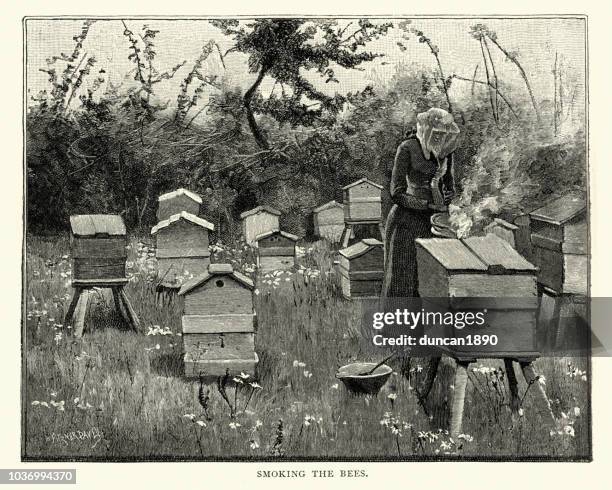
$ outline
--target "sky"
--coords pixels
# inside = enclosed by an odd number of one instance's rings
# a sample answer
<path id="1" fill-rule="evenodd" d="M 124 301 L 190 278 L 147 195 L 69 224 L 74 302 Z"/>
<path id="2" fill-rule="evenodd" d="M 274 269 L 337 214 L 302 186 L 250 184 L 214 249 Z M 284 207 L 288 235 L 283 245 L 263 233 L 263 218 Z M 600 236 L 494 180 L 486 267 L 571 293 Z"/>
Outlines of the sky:
<path id="1" fill-rule="evenodd" d="M 567 77 L 573 79 L 578 104 L 583 104 L 585 80 L 585 20 L 572 18 L 517 18 L 501 19 L 413 18 L 410 25 L 423 31 L 440 48 L 440 59 L 447 76 L 453 73 L 470 78 L 476 65 L 480 63 L 479 78 L 484 80 L 484 75 L 480 45 L 469 34 L 470 25 L 484 23 L 497 32 L 499 42 L 509 51 L 517 51 L 535 92 L 541 98 L 552 98 L 554 88 L 552 70 L 556 54 L 564 65 Z M 186 59 L 186 64 L 172 80 L 162 82 L 155 87 L 162 100 L 174 101 L 181 81 L 207 41 L 213 38 L 224 51 L 232 45 L 231 39 L 222 34 L 206 20 L 165 19 L 126 19 L 127 26 L 135 32 L 145 24 L 160 31 L 156 38 L 157 66 L 164 71 Z M 330 94 L 361 90 L 368 84 L 383 85 L 394 72 L 398 63 L 415 63 L 434 68 L 435 61 L 425 44 L 419 43 L 413 34 L 407 42 L 401 39 L 403 32 L 395 26 L 386 36 L 368 45 L 368 50 L 383 53 L 384 57 L 363 65 L 364 71 L 337 70 L 338 83 L 325 84 L 314 79 L 321 89 Z M 47 74 L 38 71 L 46 66 L 46 59 L 62 52 L 71 53 L 74 45 L 73 36 L 80 32 L 82 20 L 29 19 L 26 23 L 27 64 L 27 95 L 34 95 L 43 89 L 48 89 Z M 83 49 L 98 60 L 97 69 L 104 68 L 108 79 L 114 83 L 119 83 L 133 67 L 127 58 L 129 44 L 123 33 L 124 28 L 120 20 L 99 20 L 92 27 Z M 243 88 L 252 82 L 254 76 L 248 72 L 245 55 L 233 52 L 225 60 L 225 70 L 216 56 L 210 58 L 206 66 L 207 73 L 224 76 L 229 84 Z M 504 83 L 524 87 L 516 67 L 492 47 L 498 76 Z M 262 85 L 262 92 L 269 91 L 274 83 L 267 78 Z M 402 52 L 396 42 L 401 40 L 408 49 Z M 470 85 L 456 82 L 454 90 L 463 90 L 461 86 Z M 378 22 L 390 21 L 397 23 L 403 19 L 382 19 Z M 351 20 L 340 20 L 345 24 Z"/>

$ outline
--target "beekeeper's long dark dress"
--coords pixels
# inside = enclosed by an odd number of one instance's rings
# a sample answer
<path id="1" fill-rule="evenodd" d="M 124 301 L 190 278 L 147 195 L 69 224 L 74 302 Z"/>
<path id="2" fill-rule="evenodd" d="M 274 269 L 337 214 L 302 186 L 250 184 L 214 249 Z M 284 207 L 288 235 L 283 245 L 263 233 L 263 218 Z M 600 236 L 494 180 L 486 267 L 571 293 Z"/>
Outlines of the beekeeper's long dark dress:
<path id="1" fill-rule="evenodd" d="M 397 151 L 390 184 L 390 193 L 393 205 L 387 217 L 385 232 L 385 252 L 386 258 L 384 279 L 381 298 L 414 297 L 418 296 L 418 286 L 415 239 L 432 237 L 430 219 L 434 211 L 429 209 L 429 204 L 433 202 L 431 183 L 438 168 L 438 163 L 432 154 L 429 160 L 424 156 L 419 140 L 414 137 L 401 143 Z M 448 159 L 447 170 L 439 182 L 450 192 L 454 191 L 452 154 Z"/>

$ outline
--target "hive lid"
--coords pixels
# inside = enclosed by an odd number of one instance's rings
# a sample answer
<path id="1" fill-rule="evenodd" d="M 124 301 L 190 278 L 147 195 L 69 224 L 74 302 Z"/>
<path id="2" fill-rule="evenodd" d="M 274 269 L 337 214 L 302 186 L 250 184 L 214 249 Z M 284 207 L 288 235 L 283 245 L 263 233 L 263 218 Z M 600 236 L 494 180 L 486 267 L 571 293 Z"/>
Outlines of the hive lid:
<path id="1" fill-rule="evenodd" d="M 373 248 L 378 247 L 382 247 L 383 243 L 376 239 L 371 238 L 367 238 L 360 241 L 350 246 L 339 251 L 339 254 L 347 258 L 348 259 L 352 259 L 360 256 L 364 254 Z"/>
<path id="2" fill-rule="evenodd" d="M 493 234 L 471 237 L 462 240 L 442 238 L 420 239 L 416 240 L 417 245 L 425 249 L 447 270 L 454 273 L 465 272 L 481 272 L 490 274 L 527 273 L 535 272 L 537 268 L 521 256 L 508 242 Z"/>
<path id="3" fill-rule="evenodd" d="M 117 215 L 72 215 L 70 219 L 71 230 L 73 235 L 81 237 L 94 236 L 101 234 L 113 236 L 126 236 L 126 227 L 121 217 Z"/>
<path id="4" fill-rule="evenodd" d="M 484 272 L 488 269 L 485 264 L 469 250 L 461 240 L 448 238 L 431 238 L 429 239 L 419 239 L 415 240 L 416 244 L 426 250 L 446 269 L 453 272 L 466 271 L 480 271 Z"/>
<path id="5" fill-rule="evenodd" d="M 197 194 L 188 190 L 183 188 L 176 189 L 177 190 L 160 195 L 157 200 L 161 201 L 168 200 L 179 196 L 184 195 L 190 198 L 199 204 L 202 204 L 202 198 Z"/>
<path id="6" fill-rule="evenodd" d="M 336 202 L 338 201 L 332 200 L 314 209 L 313 212 L 316 213 L 329 209 L 336 207 L 340 208 L 344 208 L 343 204 Z"/>
<path id="7" fill-rule="evenodd" d="M 228 275 L 242 284 L 246 287 L 251 290 L 254 288 L 254 284 L 252 280 L 238 271 L 234 271 L 231 264 L 218 264 L 209 264 L 207 272 L 202 274 L 183 284 L 178 293 L 178 295 L 183 295 L 197 287 L 205 283 L 213 277 L 223 275 Z"/>
<path id="8" fill-rule="evenodd" d="M 382 186 L 366 178 L 362 178 L 357 181 L 347 185 L 343 187 L 343 191 L 344 190 L 348 189 L 365 182 L 378 188 L 382 190 Z"/>
<path id="9" fill-rule="evenodd" d="M 487 267 L 490 272 L 494 273 L 517 272 L 534 272 L 538 269 L 523 257 L 506 241 L 494 234 L 489 234 L 485 236 L 476 236 L 467 238 L 463 240 L 465 244 Z"/>
<path id="10" fill-rule="evenodd" d="M 243 219 L 249 216 L 257 214 L 261 212 L 266 212 L 277 216 L 281 216 L 281 212 L 269 206 L 265 205 L 261 205 L 251 210 L 246 211 L 242 213 L 241 212 L 240 218 Z"/>
<path id="11" fill-rule="evenodd" d="M 151 229 L 151 234 L 154 235 L 160 230 L 181 219 L 183 219 L 207 229 L 214 232 L 214 225 L 202 218 L 196 216 L 192 214 L 185 211 L 181 212 L 173 215 L 166 219 L 161 221 Z"/>
<path id="12" fill-rule="evenodd" d="M 582 193 L 575 192 L 568 194 L 557 199 L 534 211 L 529 214 L 531 218 L 548 222 L 553 224 L 560 225 L 572 219 L 582 213 L 586 211 L 586 199 Z"/>
<path id="13" fill-rule="evenodd" d="M 299 240 L 299 237 L 290 233 L 280 230 L 273 230 L 266 232 L 256 236 L 254 241 L 258 241 L 262 239 L 266 238 L 275 234 L 280 234 L 280 235 L 293 241 L 295 241 Z"/>

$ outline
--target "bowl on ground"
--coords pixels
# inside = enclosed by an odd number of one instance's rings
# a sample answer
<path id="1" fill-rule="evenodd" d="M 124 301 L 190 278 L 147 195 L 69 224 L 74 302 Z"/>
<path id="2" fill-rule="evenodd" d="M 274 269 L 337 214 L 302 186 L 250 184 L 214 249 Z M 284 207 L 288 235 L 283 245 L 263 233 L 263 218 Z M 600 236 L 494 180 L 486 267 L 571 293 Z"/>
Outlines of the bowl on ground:
<path id="1" fill-rule="evenodd" d="M 336 378 L 343 382 L 349 392 L 357 394 L 377 394 L 387 381 L 393 371 L 388 365 L 383 364 L 376 368 L 376 370 L 370 374 L 365 374 L 374 368 L 377 363 L 369 362 L 356 362 L 340 367 L 336 374 Z"/>

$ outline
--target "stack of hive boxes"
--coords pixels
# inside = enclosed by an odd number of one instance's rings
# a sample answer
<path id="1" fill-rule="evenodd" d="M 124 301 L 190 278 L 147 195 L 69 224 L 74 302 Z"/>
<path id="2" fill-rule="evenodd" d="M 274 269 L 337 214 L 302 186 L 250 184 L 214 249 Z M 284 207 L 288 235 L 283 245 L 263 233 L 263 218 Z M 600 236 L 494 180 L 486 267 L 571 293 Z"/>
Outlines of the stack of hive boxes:
<path id="1" fill-rule="evenodd" d="M 184 298 L 184 310 L 182 320 L 182 327 L 184 347 L 184 368 L 186 377 L 209 376 L 223 376 L 228 370 L 233 376 L 243 372 L 254 376 L 258 361 L 254 341 L 255 330 L 253 296 L 253 282 L 247 277 L 234 270 L 231 264 L 210 264 L 206 272 L 184 284 L 178 294 Z"/>
<path id="2" fill-rule="evenodd" d="M 156 237 L 156 254 L 158 265 L 158 284 L 165 288 L 179 288 L 186 278 L 197 276 L 205 272 L 210 262 L 209 239 L 209 232 L 214 231 L 214 225 L 198 216 L 202 199 L 196 194 L 184 189 L 177 190 L 160 196 L 157 216 L 159 221 L 152 229 L 151 234 Z"/>

